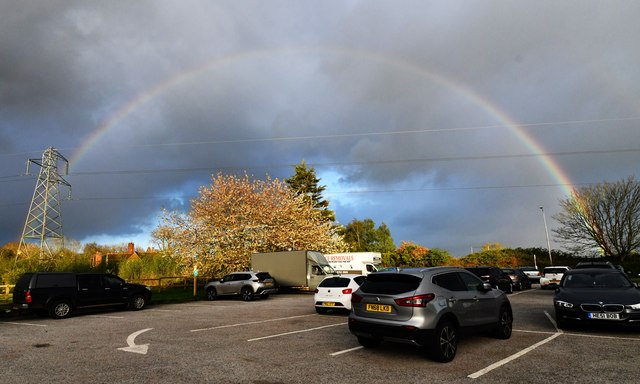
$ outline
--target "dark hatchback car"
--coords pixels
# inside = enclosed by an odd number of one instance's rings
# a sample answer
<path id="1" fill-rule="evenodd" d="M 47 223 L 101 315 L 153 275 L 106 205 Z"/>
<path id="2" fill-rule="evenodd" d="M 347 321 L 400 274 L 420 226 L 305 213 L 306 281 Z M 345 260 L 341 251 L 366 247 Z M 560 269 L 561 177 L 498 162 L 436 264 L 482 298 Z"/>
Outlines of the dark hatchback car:
<path id="1" fill-rule="evenodd" d="M 502 268 L 503 272 L 507 273 L 510 278 L 511 278 L 512 282 L 513 288 L 519 291 L 526 289 L 531 289 L 532 283 L 530 279 L 526 273 L 520 269 L 516 268 Z"/>
<path id="2" fill-rule="evenodd" d="M 640 325 L 640 289 L 625 276 L 620 270 L 607 268 L 608 269 L 576 269 L 567 271 L 556 289 L 554 297 L 554 303 L 556 322 L 559 328 L 565 328 L 572 324 L 611 324 Z"/>
<path id="3" fill-rule="evenodd" d="M 494 288 L 500 289 L 504 292 L 509 293 L 513 293 L 513 283 L 509 275 L 499 268 L 491 266 L 478 266 L 476 267 L 466 267 L 465 269 L 473 273 L 484 281 L 490 284 Z"/>
<path id="4" fill-rule="evenodd" d="M 138 284 L 131 284 L 117 276 L 111 274 L 91 273 L 72 273 L 61 272 L 57 273 L 27 273 L 21 276 L 14 287 L 13 298 L 13 309 L 24 310 L 45 315 L 47 314 L 56 319 L 68 317 L 76 308 L 110 306 L 123 306 L 135 310 L 143 309 L 151 300 L 151 291 L 149 287 Z"/>

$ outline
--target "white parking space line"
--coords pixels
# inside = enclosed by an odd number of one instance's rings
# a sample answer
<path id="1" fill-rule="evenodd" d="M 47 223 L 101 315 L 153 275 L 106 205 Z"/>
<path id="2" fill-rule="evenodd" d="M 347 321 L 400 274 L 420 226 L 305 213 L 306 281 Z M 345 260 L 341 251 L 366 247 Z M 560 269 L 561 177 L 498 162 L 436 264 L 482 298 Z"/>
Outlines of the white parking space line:
<path id="1" fill-rule="evenodd" d="M 39 324 L 26 323 L 10 322 L 0 322 L 0 324 L 9 324 L 18 325 L 31 326 L 42 327 L 46 327 L 49 325 Z"/>
<path id="2" fill-rule="evenodd" d="M 557 324 L 553 317 L 545 310 L 544 313 L 550 321 L 554 326 L 555 327 L 557 332 L 562 333 L 564 332 L 562 330 L 558 328 Z"/>
<path id="3" fill-rule="evenodd" d="M 196 332 L 212 330 L 234 327 L 249 325 L 260 324 L 270 322 L 287 320 L 292 319 L 313 316 L 318 316 L 314 314 L 308 315 L 302 315 L 280 318 L 270 319 L 258 321 L 249 322 L 232 324 L 213 327 L 198 329 L 190 330 L 190 332 Z"/>
<path id="4" fill-rule="evenodd" d="M 182 304 L 181 306 L 185 307 L 202 308 L 212 308 L 212 306 L 211 305 L 207 305 L 187 304 Z M 220 306 L 215 306 L 218 307 L 222 307 Z"/>
<path id="5" fill-rule="evenodd" d="M 545 331 L 541 331 L 525 330 L 518 330 L 514 329 L 513 332 L 529 333 L 542 334 L 554 334 L 558 332 Z"/>
<path id="6" fill-rule="evenodd" d="M 563 333 L 555 333 L 549 337 L 521 351 L 504 359 L 493 364 L 483 369 L 469 375 L 467 377 L 474 379 L 478 378 L 487 373 L 520 357 L 542 345 L 543 345 L 549 342 L 562 334 Z"/>
<path id="7" fill-rule="evenodd" d="M 89 315 L 88 317 L 100 318 L 115 319 L 122 319 L 125 317 L 121 316 L 117 316 L 99 315 Z"/>
<path id="8" fill-rule="evenodd" d="M 358 350 L 362 349 L 365 347 L 359 346 L 357 347 L 351 348 L 346 350 L 335 352 L 330 354 L 330 356 L 334 357 L 342 354 L 347 353 Z"/>
<path id="9" fill-rule="evenodd" d="M 174 313 L 183 312 L 179 310 L 175 310 L 159 309 L 147 309 L 147 311 L 156 312 L 172 312 Z"/>
<path id="10" fill-rule="evenodd" d="M 337 326 L 343 326 L 348 324 L 344 322 L 342 323 L 341 323 L 329 325 L 318 327 L 301 330 L 289 332 L 273 335 L 256 338 L 252 339 L 248 339 L 249 342 L 262 340 L 272 338 L 284 336 L 301 333 L 309 332 L 321 329 Z"/>

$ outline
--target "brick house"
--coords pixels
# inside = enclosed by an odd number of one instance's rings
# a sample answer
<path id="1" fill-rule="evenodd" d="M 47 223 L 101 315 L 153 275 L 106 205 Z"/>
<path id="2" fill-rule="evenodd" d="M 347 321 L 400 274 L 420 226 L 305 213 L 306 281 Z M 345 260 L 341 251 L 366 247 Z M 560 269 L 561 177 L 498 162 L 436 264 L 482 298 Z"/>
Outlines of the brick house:
<path id="1" fill-rule="evenodd" d="M 140 255 L 135 249 L 134 242 L 129 242 L 126 252 L 111 252 L 104 254 L 98 251 L 92 256 L 91 265 L 94 267 L 100 264 L 105 260 L 105 263 L 112 262 L 121 262 L 131 260 L 140 259 Z M 152 248 L 146 253 L 154 253 Z"/>

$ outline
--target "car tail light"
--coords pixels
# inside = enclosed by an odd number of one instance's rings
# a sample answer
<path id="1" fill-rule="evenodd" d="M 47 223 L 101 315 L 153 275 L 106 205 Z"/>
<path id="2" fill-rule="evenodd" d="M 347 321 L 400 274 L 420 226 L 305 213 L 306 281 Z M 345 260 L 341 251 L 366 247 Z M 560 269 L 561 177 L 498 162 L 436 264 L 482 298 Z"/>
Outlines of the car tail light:
<path id="1" fill-rule="evenodd" d="M 352 288 L 347 288 L 342 290 L 342 294 L 352 294 L 353 290 Z"/>
<path id="2" fill-rule="evenodd" d="M 430 294 L 421 295 L 404 298 L 396 299 L 394 300 L 396 304 L 400 306 L 413 307 L 426 307 L 427 303 L 435 298 L 434 294 L 430 293 Z"/>
<path id="3" fill-rule="evenodd" d="M 351 298 L 351 302 L 354 303 L 360 303 L 362 301 L 363 297 L 355 293 L 353 293 Z"/>
<path id="4" fill-rule="evenodd" d="M 27 291 L 25 294 L 25 301 L 26 303 L 30 303 L 32 302 L 32 298 L 30 292 L 31 291 Z"/>
<path id="5" fill-rule="evenodd" d="M 315 294 L 319 293 L 319 289 L 317 287 L 314 291 Z"/>

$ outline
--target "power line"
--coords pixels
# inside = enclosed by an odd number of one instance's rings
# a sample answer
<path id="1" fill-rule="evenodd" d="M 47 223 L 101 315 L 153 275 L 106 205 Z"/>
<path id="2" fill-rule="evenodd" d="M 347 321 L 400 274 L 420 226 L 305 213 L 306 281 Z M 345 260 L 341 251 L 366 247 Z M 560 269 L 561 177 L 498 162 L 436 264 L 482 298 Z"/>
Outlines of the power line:
<path id="1" fill-rule="evenodd" d="M 591 182 L 589 183 L 583 183 L 561 184 L 557 183 L 539 184 L 509 185 L 494 185 L 459 187 L 437 187 L 413 188 L 391 189 L 370 189 L 339 191 L 326 191 L 326 195 L 362 194 L 373 193 L 397 193 L 420 192 L 457 191 L 492 190 L 509 189 L 544 188 L 553 188 L 569 186 L 574 187 L 593 185 L 597 183 Z M 174 195 L 167 195 L 165 196 L 119 196 L 85 197 L 75 198 L 68 200 L 72 202 L 105 201 L 124 201 L 147 200 L 190 200 L 198 197 L 198 195 L 188 195 L 177 197 Z M 6 204 L 0 204 L 0 207 L 14 206 L 19 205 L 25 205 L 28 203 L 8 203 Z"/>
<path id="2" fill-rule="evenodd" d="M 541 157 L 554 156 L 587 155 L 617 153 L 621 153 L 640 152 L 640 149 L 620 149 L 616 150 L 598 150 L 543 153 L 500 155 L 489 155 L 467 156 L 429 158 L 409 159 L 359 161 L 345 162 L 310 163 L 309 165 L 315 168 L 324 167 L 345 166 L 379 165 L 405 163 L 432 162 L 466 161 L 524 158 Z M 172 173 L 209 172 L 213 170 L 236 170 L 292 167 L 296 164 L 267 164 L 265 165 L 239 166 L 174 168 L 170 169 L 117 170 L 99 171 L 73 172 L 69 174 L 72 176 L 118 175 L 141 174 Z"/>
<path id="3" fill-rule="evenodd" d="M 357 137 L 386 136 L 428 133 L 438 133 L 485 130 L 492 129 L 512 128 L 506 124 L 496 124 L 494 125 L 485 125 L 462 127 L 440 128 L 430 128 L 410 130 L 351 133 L 299 136 L 288 136 L 255 138 L 224 140 L 204 140 L 188 142 L 183 142 L 139 144 L 133 144 L 120 147 L 135 148 L 147 148 L 177 146 L 202 145 L 265 142 L 312 140 Z M 624 122 L 640 120 L 640 117 L 622 117 L 620 118 L 592 119 L 584 120 L 572 120 L 529 123 L 520 123 L 514 124 L 520 128 L 529 128 L 564 125 L 573 125 L 591 123 Z M 19 153 L 12 153 L 0 154 L 0 156 L 12 156 L 30 154 L 43 151 L 27 151 Z M 80 147 L 70 147 L 68 148 L 60 148 L 61 151 L 76 151 Z"/>
<path id="4" fill-rule="evenodd" d="M 573 151 L 541 153 L 515 154 L 505 155 L 489 155 L 467 156 L 444 157 L 409 159 L 340 162 L 310 163 L 309 165 L 315 168 L 323 167 L 377 165 L 405 163 L 432 162 L 467 161 L 543 157 L 551 156 L 554 157 L 566 156 L 640 152 L 639 148 L 627 148 L 629 149 Z M 213 170 L 230 170 L 263 169 L 292 167 L 296 164 L 262 164 L 264 165 L 226 166 L 177 168 L 153 169 L 125 170 L 90 171 L 80 172 L 73 172 L 68 175 L 73 176 L 91 176 L 114 175 L 151 174 L 176 173 L 209 172 Z M 29 180 L 28 175 L 13 175 L 0 177 L 0 183 L 7 182 Z"/>

